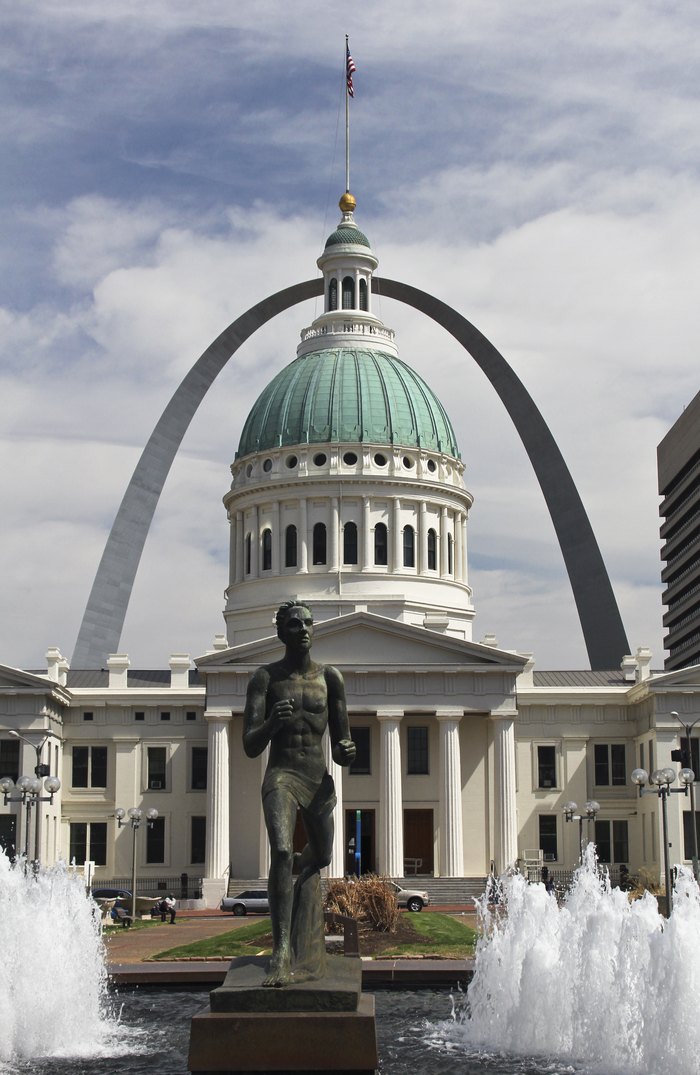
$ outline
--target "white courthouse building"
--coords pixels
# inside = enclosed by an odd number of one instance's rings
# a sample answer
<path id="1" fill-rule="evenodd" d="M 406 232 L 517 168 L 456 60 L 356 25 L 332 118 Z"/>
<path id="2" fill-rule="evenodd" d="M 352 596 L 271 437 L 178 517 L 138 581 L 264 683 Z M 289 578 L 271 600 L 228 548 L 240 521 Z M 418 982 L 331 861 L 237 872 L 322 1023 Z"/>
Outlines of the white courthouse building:
<path id="1" fill-rule="evenodd" d="M 137 875 L 147 892 L 185 875 L 215 905 L 231 879 L 255 879 L 266 875 L 269 861 L 259 793 L 266 758 L 251 760 L 242 751 L 242 719 L 247 682 L 255 668 L 282 656 L 272 621 L 279 603 L 292 597 L 311 605 L 315 620 L 314 659 L 338 666 L 344 677 L 357 759 L 348 772 L 329 762 L 338 794 L 332 877 L 352 869 L 350 844 L 360 810 L 363 868 L 398 877 L 480 879 L 524 859 L 568 869 L 578 860 L 578 825 L 565 823 L 563 804 L 595 799 L 601 806 L 591 830 L 603 860 L 657 877 L 662 870 L 661 817 L 656 796 L 637 797 L 630 771 L 673 765 L 670 752 L 681 745 L 674 710 L 690 722 L 700 703 L 700 668 L 654 674 L 649 651 L 642 648 L 609 671 L 538 671 L 530 655 L 501 650 L 495 638 L 472 640 L 474 609 L 468 571 L 468 520 L 472 502 L 449 415 L 426 383 L 400 359 L 393 332 L 373 313 L 371 279 L 378 262 L 354 219 L 354 198 L 343 195 L 340 221 L 318 261 L 324 280 L 324 311 L 302 334 L 296 357 L 264 390 L 246 419 L 224 502 L 230 529 L 230 558 L 223 633 L 202 657 L 175 653 L 164 670 L 134 670 L 126 654 L 110 655 L 105 671 L 71 668 L 57 649 L 48 650 L 46 670 L 29 672 L 0 664 L 0 777 L 34 772 L 35 747 L 48 732 L 41 759 L 62 782 L 61 790 L 30 817 L 29 846 L 46 863 L 60 858 L 94 862 L 94 883 L 130 877 L 132 833 L 116 824 L 116 807 L 157 808 L 157 821 L 136 834 Z M 670 798 L 672 861 L 688 861 L 692 833 L 689 798 L 678 794 Z M 0 841 L 21 850 L 27 845 L 27 810 L 0 797 Z M 692 767 L 700 771 L 695 741 Z"/>

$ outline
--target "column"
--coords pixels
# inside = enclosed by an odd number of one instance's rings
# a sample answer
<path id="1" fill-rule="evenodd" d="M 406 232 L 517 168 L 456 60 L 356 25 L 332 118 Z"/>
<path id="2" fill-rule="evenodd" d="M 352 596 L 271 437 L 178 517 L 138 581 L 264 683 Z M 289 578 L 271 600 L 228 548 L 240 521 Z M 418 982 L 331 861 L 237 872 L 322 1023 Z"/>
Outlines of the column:
<path id="1" fill-rule="evenodd" d="M 203 895 L 207 906 L 216 906 L 225 890 L 230 862 L 229 817 L 229 729 L 232 718 L 231 710 L 205 710 L 204 718 L 207 723 L 208 733 L 207 806 L 205 877 L 203 884 Z"/>
<path id="2" fill-rule="evenodd" d="M 251 579 L 256 579 L 259 575 L 259 560 L 260 544 L 259 521 L 259 510 L 256 505 L 252 510 L 252 517 L 250 526 L 251 538 L 251 561 L 250 565 L 251 569 L 250 574 Z"/>
<path id="3" fill-rule="evenodd" d="M 333 811 L 334 833 L 334 838 L 331 861 L 327 869 L 322 872 L 330 878 L 342 878 L 345 874 L 343 784 L 343 768 L 332 759 L 330 733 L 325 733 L 323 741 L 324 753 L 328 771 L 334 782 L 337 801 Z"/>
<path id="4" fill-rule="evenodd" d="M 403 564 L 403 551 L 401 522 L 400 501 L 398 496 L 393 499 L 393 521 L 392 525 L 393 533 L 393 561 L 391 565 L 391 570 L 396 573 L 401 571 Z"/>
<path id="5" fill-rule="evenodd" d="M 272 538 L 272 545 L 271 568 L 273 575 L 278 576 L 280 572 L 280 506 L 279 502 L 274 502 L 272 506 L 271 518 Z"/>
<path id="6" fill-rule="evenodd" d="M 461 514 L 455 511 L 453 517 L 454 541 L 454 577 L 455 581 L 463 581 L 463 555 L 461 525 Z"/>
<path id="7" fill-rule="evenodd" d="M 462 581 L 467 584 L 468 578 L 468 567 L 467 544 L 467 518 L 466 513 L 463 513 L 461 517 L 462 556 Z"/>
<path id="8" fill-rule="evenodd" d="M 495 828 L 494 855 L 497 873 L 501 873 L 514 864 L 518 854 L 517 846 L 518 836 L 516 799 L 514 713 L 503 714 L 491 713 L 490 718 L 493 725 L 494 759 L 494 820 Z"/>
<path id="9" fill-rule="evenodd" d="M 380 707 L 376 713 L 380 726 L 379 855 L 379 872 L 391 877 L 402 877 L 404 873 L 402 787 L 401 774 L 400 723 L 404 710 Z"/>
<path id="10" fill-rule="evenodd" d="M 238 531 L 237 522 L 237 513 L 229 514 L 229 563 L 228 586 L 232 586 L 236 581 L 237 555 L 237 535 Z"/>
<path id="11" fill-rule="evenodd" d="M 440 573 L 443 578 L 448 576 L 448 566 L 449 562 L 448 549 L 448 510 L 445 505 L 441 509 L 440 536 Z"/>
<path id="12" fill-rule="evenodd" d="M 362 553 L 361 558 L 363 570 L 367 570 L 372 566 L 371 543 L 370 518 L 370 501 L 369 497 L 363 497 L 362 508 Z"/>
<path id="13" fill-rule="evenodd" d="M 299 573 L 308 573 L 308 525 L 307 502 L 306 497 L 299 500 L 299 522 L 297 538 L 298 542 L 298 557 Z"/>
<path id="14" fill-rule="evenodd" d="M 418 554 L 417 560 L 419 573 L 426 574 L 428 569 L 428 552 L 427 545 L 428 541 L 427 510 L 427 504 L 423 501 L 420 505 L 419 513 Z"/>
<path id="15" fill-rule="evenodd" d="M 242 582 L 244 571 L 244 524 L 242 511 L 236 511 L 235 516 L 235 582 L 238 583 Z"/>
<path id="16" fill-rule="evenodd" d="M 331 572 L 338 572 L 339 568 L 339 501 L 337 497 L 332 497 L 331 502 L 329 544 L 329 563 Z"/>
<path id="17" fill-rule="evenodd" d="M 462 799 L 461 794 L 461 761 L 459 731 L 459 725 L 464 712 L 459 708 L 439 707 L 436 712 L 439 728 L 440 774 L 440 801 L 439 805 L 440 827 L 440 860 L 439 867 L 440 875 L 446 877 L 464 877 L 463 830 Z"/>

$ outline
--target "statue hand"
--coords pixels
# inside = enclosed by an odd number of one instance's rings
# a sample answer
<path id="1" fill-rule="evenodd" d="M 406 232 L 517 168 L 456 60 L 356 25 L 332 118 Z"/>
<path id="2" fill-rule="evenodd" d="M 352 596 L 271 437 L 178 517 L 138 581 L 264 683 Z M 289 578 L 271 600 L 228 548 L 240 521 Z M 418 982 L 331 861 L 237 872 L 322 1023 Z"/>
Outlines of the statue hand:
<path id="1" fill-rule="evenodd" d="M 332 751 L 333 760 L 338 764 L 342 766 L 349 766 L 355 758 L 356 754 L 356 747 L 354 743 L 351 739 L 344 739 L 337 742 Z"/>
<path id="2" fill-rule="evenodd" d="M 291 699 L 285 699 L 277 702 L 272 706 L 269 716 L 272 726 L 272 734 L 275 734 L 284 728 L 294 717 L 294 708 Z"/>

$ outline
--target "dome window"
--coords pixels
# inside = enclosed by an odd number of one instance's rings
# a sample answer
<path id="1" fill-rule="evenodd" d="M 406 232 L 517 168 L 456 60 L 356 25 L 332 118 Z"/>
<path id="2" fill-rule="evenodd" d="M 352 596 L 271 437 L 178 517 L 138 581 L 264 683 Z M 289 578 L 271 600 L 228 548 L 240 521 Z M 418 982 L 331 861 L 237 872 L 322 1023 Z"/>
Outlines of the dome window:
<path id="1" fill-rule="evenodd" d="M 454 572 L 454 542 L 452 534 L 448 534 L 447 544 L 448 558 L 448 574 L 452 575 Z"/>
<path id="2" fill-rule="evenodd" d="M 273 464 L 272 459 L 268 458 L 264 460 L 263 467 L 263 471 L 268 474 L 272 469 Z"/>
<path id="3" fill-rule="evenodd" d="M 436 472 L 437 466 L 434 460 L 430 459 L 427 463 L 427 469 L 432 473 Z"/>
<path id="4" fill-rule="evenodd" d="M 428 561 L 427 565 L 429 570 L 437 571 L 437 536 L 436 531 L 432 528 L 428 529 L 427 554 Z"/>
<path id="5" fill-rule="evenodd" d="M 387 566 L 388 562 L 388 537 L 387 526 L 383 523 L 379 523 L 375 526 L 374 539 L 374 561 L 376 566 Z"/>
<path id="6" fill-rule="evenodd" d="M 347 522 L 344 527 L 343 534 L 343 562 L 347 565 L 357 565 L 358 561 L 358 534 L 357 525 L 353 522 Z"/>
<path id="7" fill-rule="evenodd" d="M 253 464 L 249 463 L 246 468 L 246 475 L 249 479 L 252 475 L 253 471 Z"/>
<path id="8" fill-rule="evenodd" d="M 355 309 L 355 283 L 353 278 L 349 276 L 343 277 L 342 286 L 342 309 Z"/>
<path id="9" fill-rule="evenodd" d="M 387 458 L 381 453 L 375 453 L 374 460 L 375 464 L 379 467 L 385 467 L 387 464 Z"/>
<path id="10" fill-rule="evenodd" d="M 367 281 L 362 278 L 359 282 L 359 308 L 363 311 L 368 311 L 368 296 Z"/>
<path id="11" fill-rule="evenodd" d="M 328 294 L 328 304 L 327 308 L 330 312 L 338 309 L 338 285 L 337 281 L 334 277 L 329 283 Z"/>
<path id="12" fill-rule="evenodd" d="M 262 571 L 270 571 L 272 567 L 272 531 L 267 527 L 262 534 L 261 546 L 262 560 Z"/>
<path id="13" fill-rule="evenodd" d="M 251 575 L 251 563 L 252 543 L 251 534 L 247 533 L 245 537 L 245 575 Z"/>
<path id="14" fill-rule="evenodd" d="M 343 454 L 343 462 L 348 466 L 354 466 L 358 463 L 358 458 L 356 452 L 349 451 Z"/>
<path id="15" fill-rule="evenodd" d="M 412 526 L 408 525 L 403 529 L 403 561 L 404 567 L 415 568 L 415 533 Z"/>
<path id="16" fill-rule="evenodd" d="M 321 523 L 315 523 L 313 529 L 312 556 L 314 566 L 326 565 L 327 560 L 327 537 L 325 524 Z"/>
<path id="17" fill-rule="evenodd" d="M 404 456 L 402 461 L 405 469 L 413 469 L 414 465 L 414 460 L 408 456 Z"/>
<path id="18" fill-rule="evenodd" d="M 297 529 L 295 525 L 288 525 L 285 531 L 285 567 L 290 568 L 297 568 Z"/>
<path id="19" fill-rule="evenodd" d="M 285 459 L 285 464 L 288 469 L 295 469 L 298 464 L 298 460 L 296 455 L 290 455 Z"/>
<path id="20" fill-rule="evenodd" d="M 325 453 L 320 452 L 313 456 L 313 461 L 314 465 L 318 467 L 322 467 L 326 465 L 327 461 L 327 457 Z"/>

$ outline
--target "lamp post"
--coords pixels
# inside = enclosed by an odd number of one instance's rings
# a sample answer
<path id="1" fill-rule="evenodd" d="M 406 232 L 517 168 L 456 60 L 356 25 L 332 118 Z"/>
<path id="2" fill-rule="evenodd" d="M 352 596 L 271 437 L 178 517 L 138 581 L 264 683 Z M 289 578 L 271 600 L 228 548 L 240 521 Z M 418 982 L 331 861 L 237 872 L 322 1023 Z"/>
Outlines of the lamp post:
<path id="1" fill-rule="evenodd" d="M 668 834 L 668 819 L 667 802 L 669 794 L 674 793 L 688 795 L 688 789 L 692 784 L 695 778 L 693 770 L 689 768 L 683 768 L 678 775 L 683 786 L 679 788 L 669 787 L 676 779 L 676 773 L 670 766 L 653 771 L 650 779 L 648 771 L 641 768 L 633 770 L 631 777 L 632 782 L 638 786 L 639 797 L 645 794 L 656 794 L 662 802 L 662 820 L 665 880 L 667 899 L 667 918 L 672 912 L 672 891 L 670 869 Z M 650 782 L 652 787 L 645 787 Z"/>
<path id="2" fill-rule="evenodd" d="M 34 769 L 35 777 L 39 779 L 39 791 L 41 784 L 41 778 L 50 777 L 50 765 L 42 764 L 41 757 L 44 746 L 50 738 L 57 738 L 54 732 L 50 731 L 35 733 L 40 735 L 40 741 L 35 741 L 13 729 L 9 729 L 8 734 L 28 745 L 36 752 L 36 764 Z M 34 857 L 36 862 L 40 862 L 41 830 L 41 812 L 37 805 L 35 824 L 35 852 Z M 48 800 L 35 799 L 33 804 L 25 800 L 27 807 L 27 829 L 29 829 L 31 806 L 41 801 L 47 801 L 54 802 L 52 797 Z M 29 847 L 29 836 L 28 831 L 25 835 L 25 854 L 28 859 Z"/>
<path id="3" fill-rule="evenodd" d="M 694 727 L 700 720 L 700 716 L 690 723 L 685 723 L 676 711 L 671 711 L 670 715 L 676 719 L 684 729 L 687 743 L 687 751 L 682 748 L 678 751 L 671 751 L 672 760 L 681 762 L 682 765 L 692 770 L 692 758 L 691 735 Z M 693 779 L 688 786 L 690 796 L 692 843 L 693 849 L 692 864 L 694 879 L 699 882 L 698 839 L 695 809 L 695 788 Z"/>
<path id="4" fill-rule="evenodd" d="M 566 803 L 563 809 L 565 820 L 567 822 L 578 821 L 579 827 L 579 863 L 583 864 L 583 824 L 584 820 L 588 822 L 595 820 L 597 814 L 600 810 L 600 804 L 594 800 L 589 800 L 584 804 L 583 813 L 576 813 L 578 807 L 576 803 L 571 801 Z"/>
<path id="5" fill-rule="evenodd" d="M 118 827 L 121 828 L 123 824 L 130 824 L 132 831 L 132 877 L 131 882 L 132 902 L 131 913 L 132 923 L 136 921 L 136 833 L 143 820 L 143 811 L 137 807 L 133 807 L 126 811 L 122 808 L 116 808 L 114 815 L 118 822 Z M 146 814 L 146 823 L 149 828 L 153 828 L 153 823 L 158 817 L 158 809 L 150 808 Z"/>
<path id="6" fill-rule="evenodd" d="M 52 804 L 55 793 L 61 788 L 60 778 L 48 776 L 44 781 L 43 786 L 48 795 L 41 795 L 42 781 L 40 776 L 30 777 L 22 774 L 15 783 L 10 777 L 3 777 L 0 781 L 0 793 L 2 793 L 5 805 L 11 802 L 18 802 L 26 807 L 25 843 L 24 853 L 25 859 L 25 870 L 29 861 L 31 808 L 35 806 L 42 802 L 48 802 Z M 39 850 L 38 845 L 35 849 L 35 862 L 39 863 Z"/>

